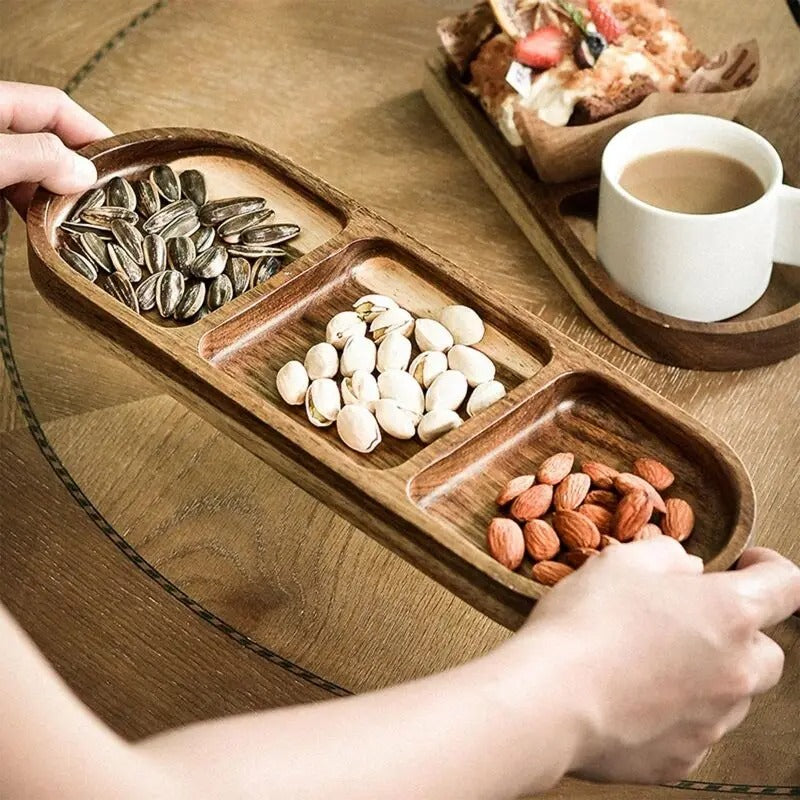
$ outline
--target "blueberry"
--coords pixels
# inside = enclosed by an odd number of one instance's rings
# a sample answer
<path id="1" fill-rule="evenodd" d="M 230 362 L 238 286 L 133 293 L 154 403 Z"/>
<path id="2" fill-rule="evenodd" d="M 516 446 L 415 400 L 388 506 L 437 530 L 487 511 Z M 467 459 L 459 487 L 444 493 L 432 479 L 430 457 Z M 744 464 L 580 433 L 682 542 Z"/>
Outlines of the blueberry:
<path id="1" fill-rule="evenodd" d="M 607 46 L 607 41 L 599 32 L 587 31 L 585 38 L 589 51 L 596 60 L 598 58 Z"/>

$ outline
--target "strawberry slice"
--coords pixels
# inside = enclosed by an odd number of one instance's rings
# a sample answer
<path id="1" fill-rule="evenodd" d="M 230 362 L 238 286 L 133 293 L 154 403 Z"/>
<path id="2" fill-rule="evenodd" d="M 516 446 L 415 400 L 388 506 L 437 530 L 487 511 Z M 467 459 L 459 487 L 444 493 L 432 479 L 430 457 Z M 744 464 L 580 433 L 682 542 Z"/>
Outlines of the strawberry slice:
<path id="1" fill-rule="evenodd" d="M 567 48 L 567 43 L 565 35 L 559 27 L 552 25 L 535 30 L 516 43 L 514 54 L 515 60 L 527 66 L 537 69 L 548 69 L 559 64 Z"/>
<path id="2" fill-rule="evenodd" d="M 625 32 L 625 28 L 615 17 L 610 9 L 600 0 L 588 0 L 588 6 L 592 19 L 598 31 L 609 43 L 613 43 Z"/>

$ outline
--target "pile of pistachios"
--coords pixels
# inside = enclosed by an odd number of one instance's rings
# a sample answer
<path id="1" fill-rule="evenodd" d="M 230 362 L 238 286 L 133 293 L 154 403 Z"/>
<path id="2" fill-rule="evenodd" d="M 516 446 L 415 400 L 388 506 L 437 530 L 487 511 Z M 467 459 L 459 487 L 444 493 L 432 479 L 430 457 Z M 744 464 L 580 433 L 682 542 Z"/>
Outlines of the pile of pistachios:
<path id="1" fill-rule="evenodd" d="M 338 435 L 347 446 L 360 453 L 370 453 L 380 445 L 383 434 L 406 441 L 416 436 L 426 445 L 462 424 L 461 407 L 470 418 L 505 396 L 507 390 L 496 378 L 494 361 L 475 347 L 484 338 L 485 326 L 476 311 L 460 304 L 443 307 L 437 318 L 416 318 L 388 296 L 372 294 L 359 298 L 350 310 L 337 313 L 326 326 L 325 340 L 309 348 L 302 363 L 292 359 L 277 372 L 276 387 L 283 400 L 290 405 L 304 405 L 309 422 L 316 427 L 336 426 Z"/>

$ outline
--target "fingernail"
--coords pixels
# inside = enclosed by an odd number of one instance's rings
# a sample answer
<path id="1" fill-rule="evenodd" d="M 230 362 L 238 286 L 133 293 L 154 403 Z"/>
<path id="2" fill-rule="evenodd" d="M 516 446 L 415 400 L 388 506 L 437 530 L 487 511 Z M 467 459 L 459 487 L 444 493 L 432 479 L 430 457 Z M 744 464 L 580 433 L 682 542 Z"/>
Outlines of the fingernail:
<path id="1" fill-rule="evenodd" d="M 73 162 L 73 173 L 77 181 L 86 186 L 87 188 L 96 182 L 97 178 L 97 172 L 94 163 L 82 156 L 75 155 Z"/>

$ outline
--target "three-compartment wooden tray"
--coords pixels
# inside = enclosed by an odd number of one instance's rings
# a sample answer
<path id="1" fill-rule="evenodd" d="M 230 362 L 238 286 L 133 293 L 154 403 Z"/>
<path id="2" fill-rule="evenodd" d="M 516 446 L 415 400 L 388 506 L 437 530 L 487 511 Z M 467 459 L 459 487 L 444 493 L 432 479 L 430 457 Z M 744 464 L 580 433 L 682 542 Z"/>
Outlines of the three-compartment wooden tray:
<path id="1" fill-rule="evenodd" d="M 524 574 L 511 572 L 489 557 L 484 537 L 498 488 L 512 476 L 529 470 L 551 453 L 569 449 L 580 459 L 598 458 L 620 467 L 646 453 L 665 460 L 679 475 L 674 492 L 693 503 L 699 520 L 687 549 L 703 557 L 709 570 L 727 569 L 735 562 L 753 531 L 755 504 L 751 482 L 739 459 L 724 442 L 685 413 L 527 313 L 511 312 L 502 297 L 365 208 L 268 150 L 228 134 L 188 129 L 156 129 L 121 135 L 86 148 L 103 181 L 116 174 L 129 176 L 164 161 L 179 170 L 195 166 L 206 174 L 211 197 L 244 194 L 266 195 L 271 205 L 304 226 L 297 248 L 304 254 L 277 275 L 192 325 L 172 328 L 139 316 L 69 268 L 56 253 L 57 229 L 77 199 L 38 191 L 28 215 L 30 270 L 37 287 L 48 300 L 119 353 L 133 357 L 144 372 L 259 457 L 366 532 L 490 616 L 516 628 L 545 589 Z M 492 357 L 509 392 L 504 399 L 429 446 L 385 437 L 381 447 L 366 456 L 347 449 L 332 430 L 311 427 L 302 408 L 285 406 L 274 388 L 277 369 L 323 338 L 326 320 L 370 291 L 390 295 L 416 315 L 425 316 L 452 302 L 475 307 L 488 329 L 479 347 Z"/>
<path id="2" fill-rule="evenodd" d="M 433 110 L 567 292 L 598 329 L 625 348 L 651 359 L 689 369 L 730 370 L 770 364 L 800 353 L 800 269 L 776 264 L 767 292 L 755 305 L 733 319 L 714 323 L 691 322 L 650 310 L 623 293 L 596 259 L 597 180 L 559 184 L 544 184 L 523 164 L 450 69 L 445 54 L 439 50 L 426 61 L 424 93 Z"/>

